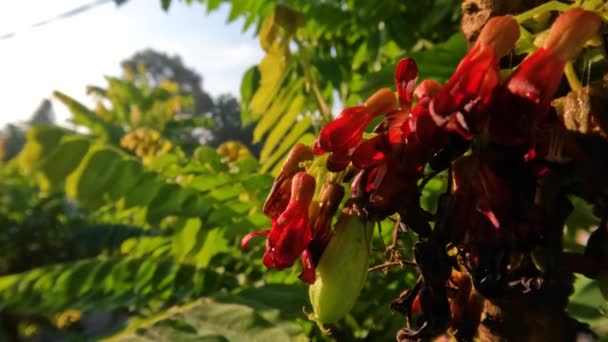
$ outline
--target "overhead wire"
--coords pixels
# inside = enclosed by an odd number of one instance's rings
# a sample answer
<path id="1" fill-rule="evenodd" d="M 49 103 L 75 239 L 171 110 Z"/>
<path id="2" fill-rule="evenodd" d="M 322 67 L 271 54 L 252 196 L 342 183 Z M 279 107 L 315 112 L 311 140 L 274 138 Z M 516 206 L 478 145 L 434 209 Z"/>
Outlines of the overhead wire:
<path id="1" fill-rule="evenodd" d="M 50 24 L 54 22 L 72 17 L 86 12 L 105 4 L 113 2 L 119 4 L 125 1 L 105 0 L 95 0 L 67 11 L 60 14 L 44 20 L 36 22 L 29 26 L 29 28 L 36 28 Z M 4 34 L 0 34 L 0 40 L 4 40 L 12 38 L 17 35 L 18 31 L 13 31 Z"/>

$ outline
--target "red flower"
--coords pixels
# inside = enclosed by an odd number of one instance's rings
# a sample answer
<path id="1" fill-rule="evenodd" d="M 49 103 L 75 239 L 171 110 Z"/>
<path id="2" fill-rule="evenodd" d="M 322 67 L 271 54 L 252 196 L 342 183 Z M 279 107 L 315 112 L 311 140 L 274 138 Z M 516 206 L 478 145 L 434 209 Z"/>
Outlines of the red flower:
<path id="1" fill-rule="evenodd" d="M 356 148 L 352 156 L 352 161 L 354 166 L 361 169 L 368 169 L 378 165 L 384 161 L 387 157 L 388 153 L 390 153 L 391 147 L 385 137 L 381 134 L 380 134 L 364 142 Z"/>
<path id="2" fill-rule="evenodd" d="M 275 180 L 267 198 L 264 204 L 263 210 L 264 214 L 272 219 L 277 218 L 285 209 L 291 196 L 292 180 L 293 177 L 296 173 L 304 171 L 304 168 L 300 166 L 300 162 L 311 160 L 315 157 L 314 156 L 309 146 L 301 144 L 296 144 L 291 150 L 284 162 L 282 166 L 279 174 Z"/>
<path id="3" fill-rule="evenodd" d="M 479 133 L 484 127 L 488 117 L 487 108 L 492 98 L 492 94 L 500 82 L 499 67 L 499 58 L 510 50 L 519 37 L 519 26 L 513 17 L 509 16 L 491 18 L 482 30 L 476 43 L 463 59 L 453 75 L 430 103 L 430 112 L 436 124 L 448 131 L 455 131 L 467 139 L 472 139 L 472 134 Z"/>
<path id="4" fill-rule="evenodd" d="M 314 152 L 317 154 L 322 154 L 326 152 L 331 152 L 328 162 L 328 169 L 334 172 L 342 170 L 348 166 L 353 149 L 358 146 L 361 142 L 363 134 L 366 128 L 375 117 L 386 113 L 392 110 L 396 107 L 396 101 L 393 92 L 387 88 L 383 88 L 370 97 L 363 105 L 346 108 L 341 112 L 335 120 L 323 127 L 315 143 Z"/>
<path id="5" fill-rule="evenodd" d="M 378 113 L 373 113 L 369 111 L 367 107 L 362 105 L 347 108 L 342 111 L 335 120 L 323 127 L 318 138 L 318 145 L 323 151 L 328 152 L 347 150 L 356 147 L 360 142 L 365 129 Z"/>
<path id="6" fill-rule="evenodd" d="M 414 60 L 410 58 L 404 58 L 398 63 L 395 74 L 395 82 L 398 92 L 399 101 L 401 108 L 392 110 L 387 113 L 385 118 L 375 130 L 378 135 L 360 144 L 354 151 L 352 157 L 353 165 L 362 169 L 367 169 L 378 165 L 386 160 L 390 154 L 399 152 L 399 145 L 402 145 L 404 141 L 402 127 L 410 116 L 410 109 L 413 97 L 414 89 L 418 75 L 418 69 Z"/>
<path id="7" fill-rule="evenodd" d="M 263 263 L 269 268 L 273 268 L 279 270 L 292 266 L 297 258 L 305 251 L 312 239 L 312 234 L 309 222 L 309 208 L 315 189 L 315 178 L 303 172 L 299 172 L 293 178 L 291 184 L 291 194 L 289 202 L 284 210 L 277 218 L 272 220 L 272 229 L 268 231 L 253 232 L 244 237 L 240 245 L 246 250 L 248 242 L 254 237 L 263 235 L 268 237 L 266 241 L 266 251 L 263 258 Z"/>
<path id="8" fill-rule="evenodd" d="M 418 76 L 418 66 L 412 58 L 405 58 L 400 60 L 397 66 L 395 76 L 395 81 L 399 99 L 399 103 L 402 109 L 410 108 L 409 107 L 412 101 L 412 94 L 414 90 Z"/>
<path id="9" fill-rule="evenodd" d="M 492 142 L 503 145 L 512 146 L 528 145 L 529 150 L 524 159 L 529 160 L 534 159 L 535 151 L 536 129 L 541 122 L 546 119 L 550 108 L 550 104 L 560 84 L 566 62 L 575 56 L 586 41 L 596 33 L 601 23 L 601 19 L 593 13 L 576 8 L 561 15 L 553 24 L 544 45 L 523 61 L 518 68 L 509 78 L 500 89 L 492 106 L 493 112 L 490 125 L 490 138 Z"/>

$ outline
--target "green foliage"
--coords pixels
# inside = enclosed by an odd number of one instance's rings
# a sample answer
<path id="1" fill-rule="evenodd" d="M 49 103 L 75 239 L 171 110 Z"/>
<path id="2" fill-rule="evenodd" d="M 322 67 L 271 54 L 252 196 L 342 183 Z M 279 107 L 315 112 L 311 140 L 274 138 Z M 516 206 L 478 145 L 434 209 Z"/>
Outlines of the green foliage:
<path id="1" fill-rule="evenodd" d="M 271 224 L 261 209 L 286 152 L 298 141 L 311 146 L 320 125 L 331 119 L 333 109 L 360 103 L 377 88 L 393 85 L 393 70 L 400 57 L 415 57 L 422 77 L 446 81 L 467 49 L 463 40 L 457 32 L 459 1 L 437 0 L 424 2 L 343 0 L 321 1 L 211 0 L 185 1 L 189 4 L 201 3 L 209 13 L 226 4 L 229 8 L 228 22 L 243 18 L 243 30 L 254 29 L 266 54 L 259 64 L 247 70 L 241 84 L 241 109 L 233 97 L 221 97 L 214 102 L 200 87 L 201 77 L 184 67 L 179 59 L 148 51 L 124 61 L 124 77 L 106 77 L 106 87 L 90 86 L 87 91 L 98 101 L 93 109 L 58 91 L 54 95 L 72 112 L 73 122 L 87 134 L 42 124 L 28 130 L 26 144 L 16 160 L 0 167 L 0 323 L 12 321 L 37 326 L 43 339 L 49 331 L 81 339 L 136 340 L 277 340 L 391 340 L 403 323 L 403 317 L 391 314 L 388 305 L 403 289 L 416 283 L 416 269 L 404 266 L 394 272 L 371 271 L 359 299 L 346 318 L 330 325 L 333 335 L 323 336 L 301 310 L 307 304 L 306 286 L 298 281 L 299 266 L 280 272 L 267 272 L 260 259 L 265 245 L 258 240 L 245 255 L 238 243 L 246 233 L 267 229 Z M 606 329 L 602 301 L 597 284 L 579 278 L 569 311 L 599 329 Z M 87 335 L 85 321 L 66 328 L 58 324 L 55 317 L 73 309 L 85 316 L 101 309 L 124 314 L 125 319 L 98 336 Z M 565 245 L 576 252 L 582 250 L 576 234 L 587 232 L 599 222 L 581 200 L 575 200 L 576 210 L 569 219 Z M 242 146 L 232 142 L 213 148 L 224 140 L 207 140 L 210 145 L 201 145 L 192 128 L 207 128 L 215 121 L 214 134 L 260 143 L 261 149 L 257 159 Z M 386 262 L 385 248 L 391 237 L 393 223 L 387 220 L 380 233 L 373 236 L 370 266 Z M 420 199 L 424 208 L 434 213 L 438 195 L 445 189 L 446 174 L 441 174 L 427 184 Z M 393 250 L 411 260 L 414 234 L 404 233 Z M 0 324 L 0 339 L 15 337 Z M 241 131 L 238 114 L 251 131 Z M 165 66 L 172 70 L 171 77 L 161 78 Z M 161 0 L 160 5 L 167 11 L 172 1 Z M 214 115 L 202 117 L 203 108 Z"/>
<path id="2" fill-rule="evenodd" d="M 308 340 L 301 326 L 292 321 L 299 308 L 299 301 L 305 299 L 302 286 L 271 286 L 263 288 L 258 288 L 234 294 L 222 294 L 211 297 L 204 297 L 186 305 L 172 308 L 166 312 L 131 324 L 121 333 L 104 341 L 134 341 L 143 339 L 151 341 L 181 340 L 224 341 L 238 341 L 242 340 L 259 341 L 304 341 Z"/>

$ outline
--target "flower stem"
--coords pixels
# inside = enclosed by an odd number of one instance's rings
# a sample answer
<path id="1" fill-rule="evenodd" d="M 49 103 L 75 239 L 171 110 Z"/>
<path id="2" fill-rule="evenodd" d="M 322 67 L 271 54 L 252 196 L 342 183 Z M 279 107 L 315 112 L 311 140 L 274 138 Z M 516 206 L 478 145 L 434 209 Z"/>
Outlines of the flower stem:
<path id="1" fill-rule="evenodd" d="M 570 86 L 571 90 L 575 91 L 581 89 L 582 85 L 575 72 L 571 61 L 568 61 L 565 66 L 564 73 Z"/>
<path id="2" fill-rule="evenodd" d="M 323 126 L 333 120 L 333 118 L 329 108 L 322 95 L 317 82 L 312 72 L 310 61 L 306 48 L 301 40 L 296 37 L 295 36 L 294 40 L 298 47 L 300 59 L 301 64 L 306 78 L 311 87 L 318 108 L 321 114 L 322 122 Z"/>

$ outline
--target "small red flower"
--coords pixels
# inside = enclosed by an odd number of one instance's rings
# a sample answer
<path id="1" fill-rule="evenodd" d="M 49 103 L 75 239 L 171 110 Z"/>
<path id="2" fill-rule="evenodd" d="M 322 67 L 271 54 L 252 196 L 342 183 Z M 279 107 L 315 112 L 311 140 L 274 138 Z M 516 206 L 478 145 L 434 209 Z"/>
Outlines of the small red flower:
<path id="1" fill-rule="evenodd" d="M 318 138 L 318 145 L 320 149 L 326 152 L 330 152 L 348 150 L 357 146 L 360 142 L 365 129 L 378 113 L 371 113 L 366 106 L 361 105 L 347 108 L 342 111 L 335 120 L 323 127 Z"/>
<path id="2" fill-rule="evenodd" d="M 412 102 L 412 94 L 414 90 L 418 76 L 418 66 L 412 58 L 405 58 L 400 60 L 397 66 L 395 76 L 395 81 L 399 99 L 399 103 L 402 109 L 409 108 Z"/>
<path id="3" fill-rule="evenodd" d="M 387 88 L 383 88 L 370 97 L 363 105 L 346 108 L 341 112 L 335 120 L 323 127 L 315 143 L 313 151 L 317 154 L 322 154 L 326 152 L 331 152 L 328 162 L 328 170 L 335 172 L 345 169 L 348 165 L 353 151 L 361 142 L 364 131 L 373 119 L 396 108 L 396 101 L 393 92 Z"/>
<path id="4" fill-rule="evenodd" d="M 291 197 L 285 209 L 277 218 L 272 220 L 272 229 L 268 231 L 253 232 L 244 237 L 240 245 L 246 250 L 248 242 L 254 237 L 263 235 L 267 236 L 266 245 L 266 251 L 263 258 L 263 263 L 269 268 L 280 270 L 292 266 L 297 258 L 305 251 L 312 239 L 312 234 L 309 222 L 309 208 L 315 189 L 315 178 L 303 172 L 299 172 L 293 178 L 291 182 Z"/>
<path id="5" fill-rule="evenodd" d="M 296 173 L 304 171 L 304 168 L 300 166 L 300 162 L 312 160 L 314 157 L 313 153 L 309 147 L 303 144 L 296 144 L 289 153 L 282 166 L 279 174 L 275 180 L 267 198 L 264 204 L 263 210 L 264 214 L 272 219 L 277 218 L 285 209 L 291 196 L 292 180 L 293 177 Z"/>
<path id="6" fill-rule="evenodd" d="M 392 110 L 387 113 L 385 118 L 375 130 L 378 135 L 360 144 L 354 151 L 352 157 L 352 161 L 355 166 L 362 169 L 367 169 L 378 165 L 386 160 L 390 154 L 398 153 L 404 141 L 402 127 L 410 116 L 410 112 L 414 89 L 418 75 L 418 69 L 414 60 L 410 58 L 403 58 L 397 65 L 395 76 L 395 83 L 398 91 L 399 103 L 401 108 Z"/>
<path id="7" fill-rule="evenodd" d="M 455 131 L 467 139 L 471 139 L 473 134 L 479 133 L 484 127 L 488 117 L 487 108 L 491 101 L 494 90 L 500 82 L 499 67 L 499 58 L 510 50 L 519 37 L 519 26 L 513 17 L 509 16 L 491 18 L 482 30 L 476 43 L 463 59 L 453 75 L 430 103 L 430 112 L 437 125 L 448 131 Z"/>

